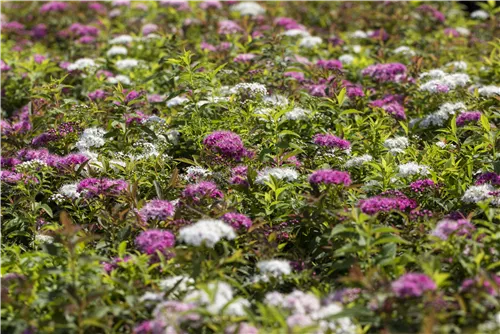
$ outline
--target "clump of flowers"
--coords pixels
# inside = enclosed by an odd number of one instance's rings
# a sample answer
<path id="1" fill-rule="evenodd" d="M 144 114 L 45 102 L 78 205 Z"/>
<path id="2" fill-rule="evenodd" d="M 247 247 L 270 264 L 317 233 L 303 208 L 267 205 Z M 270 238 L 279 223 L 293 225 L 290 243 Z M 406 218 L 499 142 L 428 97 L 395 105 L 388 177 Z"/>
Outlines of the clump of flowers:
<path id="1" fill-rule="evenodd" d="M 247 166 L 237 166 L 231 169 L 231 174 L 230 183 L 235 185 L 248 186 L 247 176 L 248 168 Z"/>
<path id="2" fill-rule="evenodd" d="M 324 169 L 326 170 L 319 170 L 312 173 L 309 178 L 309 182 L 313 184 L 327 184 L 325 185 L 334 184 L 343 184 L 344 186 L 348 186 L 352 183 L 349 173 L 333 170 Z"/>
<path id="3" fill-rule="evenodd" d="M 313 138 L 313 142 L 317 145 L 324 147 L 333 148 L 337 148 L 342 150 L 346 150 L 350 148 L 350 142 L 346 140 L 340 138 L 334 135 L 328 134 L 316 134 Z"/>
<path id="4" fill-rule="evenodd" d="M 406 78 L 406 74 L 407 70 L 406 66 L 400 63 L 390 63 L 386 64 L 379 64 L 371 65 L 366 68 L 362 70 L 362 75 L 371 77 L 374 80 L 380 82 L 397 82 L 401 81 Z"/>
<path id="5" fill-rule="evenodd" d="M 175 212 L 175 208 L 173 204 L 166 200 L 152 200 L 147 203 L 139 212 L 140 217 L 143 221 L 154 220 L 164 221 L 168 218 L 173 216 Z"/>
<path id="6" fill-rule="evenodd" d="M 139 250 L 144 253 L 150 255 L 156 254 L 158 252 L 166 254 L 167 250 L 171 248 L 175 245 L 175 236 L 169 231 L 156 229 L 152 229 L 141 232 L 136 238 L 135 243 Z"/>
<path id="7" fill-rule="evenodd" d="M 407 273 L 402 276 L 398 279 L 392 283 L 392 290 L 396 296 L 400 298 L 421 297 L 425 292 L 430 291 L 435 291 L 437 287 L 436 283 L 428 276 L 424 274 L 418 273 Z"/>
<path id="8" fill-rule="evenodd" d="M 222 198 L 224 197 L 223 193 L 218 189 L 216 184 L 210 181 L 203 181 L 195 184 L 191 184 L 186 187 L 182 193 L 182 196 L 187 199 L 189 199 L 196 203 L 200 202 L 203 199 L 209 198 L 213 199 Z"/>
<path id="9" fill-rule="evenodd" d="M 454 234 L 458 236 L 469 236 L 475 229 L 474 225 L 467 219 L 463 219 L 455 220 L 447 218 L 442 220 L 438 222 L 435 228 L 432 232 L 432 236 L 433 235 L 443 240 L 447 240 L 450 236 L 450 235 Z"/>
<path id="10" fill-rule="evenodd" d="M 410 188 L 413 192 L 418 193 L 422 193 L 427 190 L 432 189 L 436 189 L 438 184 L 434 184 L 436 183 L 430 179 L 421 179 L 423 180 L 418 180 L 413 182 L 410 184 Z"/>
<path id="11" fill-rule="evenodd" d="M 394 210 L 401 211 L 407 211 L 417 208 L 417 203 L 412 199 L 410 199 L 400 192 L 394 192 L 393 194 L 381 195 L 372 197 L 362 200 L 360 200 L 359 205 L 360 208 L 364 213 L 372 215 L 381 212 L 387 213 Z"/>
<path id="12" fill-rule="evenodd" d="M 243 214 L 231 212 L 223 215 L 221 218 L 225 223 L 231 225 L 235 230 L 244 229 L 248 230 L 252 225 L 252 221 L 250 218 Z"/>
<path id="13" fill-rule="evenodd" d="M 255 182 L 259 184 L 263 184 L 271 181 L 271 176 L 278 180 L 284 180 L 290 182 L 295 181 L 299 175 L 295 169 L 288 167 L 281 167 L 277 168 L 267 168 L 259 172 L 256 178 Z"/>
<path id="14" fill-rule="evenodd" d="M 242 158 L 251 156 L 251 153 L 245 148 L 241 139 L 238 135 L 230 131 L 217 131 L 212 133 L 205 137 L 203 143 L 206 149 L 219 156 L 225 159 L 228 159 L 236 161 L 241 161 Z"/>
<path id="15" fill-rule="evenodd" d="M 109 196 L 113 197 L 118 196 L 124 193 L 128 188 L 128 183 L 123 180 L 114 180 L 106 178 L 88 178 L 79 182 L 77 187 L 77 191 L 83 195 L 88 198 L 92 198 L 101 196 Z"/>
<path id="16" fill-rule="evenodd" d="M 230 240 L 234 239 L 236 235 L 233 228 L 229 225 L 220 220 L 206 219 L 199 221 L 192 225 L 181 228 L 179 232 L 179 240 L 189 245 L 196 246 L 206 245 L 208 247 L 213 248 L 220 240 L 225 239 Z"/>
<path id="17" fill-rule="evenodd" d="M 466 125 L 468 123 L 473 123 L 479 121 L 481 117 L 481 113 L 476 111 L 471 111 L 473 112 L 463 112 L 457 116 L 456 120 L 456 124 L 458 127 L 462 127 Z"/>

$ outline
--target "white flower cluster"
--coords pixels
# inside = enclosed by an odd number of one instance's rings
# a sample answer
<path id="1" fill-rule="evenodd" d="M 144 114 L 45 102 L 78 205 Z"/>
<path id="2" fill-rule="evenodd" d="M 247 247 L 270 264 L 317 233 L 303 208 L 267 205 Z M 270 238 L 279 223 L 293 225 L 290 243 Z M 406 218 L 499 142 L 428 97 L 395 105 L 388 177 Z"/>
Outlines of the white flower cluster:
<path id="1" fill-rule="evenodd" d="M 194 303 L 199 306 L 204 306 L 209 313 L 214 314 L 219 314 L 222 312 L 227 315 L 238 316 L 244 316 L 246 313 L 246 308 L 250 307 L 250 304 L 248 300 L 241 298 L 234 298 L 234 294 L 231 286 L 224 282 L 212 282 L 207 285 L 205 289 L 200 289 L 190 292 L 184 297 L 183 302 L 188 303 Z"/>
<path id="2" fill-rule="evenodd" d="M 34 159 L 32 160 L 23 162 L 17 165 L 16 166 L 16 171 L 19 172 L 29 173 L 33 173 L 40 170 L 41 169 L 48 167 L 47 163 L 39 159 Z"/>
<path id="3" fill-rule="evenodd" d="M 103 129 L 94 127 L 92 128 L 85 129 L 81 136 L 80 136 L 79 140 L 76 144 L 76 146 L 80 151 L 84 152 L 92 148 L 97 148 L 102 147 L 105 143 L 104 135 L 107 132 Z"/>
<path id="4" fill-rule="evenodd" d="M 179 293 L 188 291 L 193 289 L 195 282 L 193 279 L 188 276 L 182 275 L 175 275 L 177 276 L 172 276 L 164 279 L 159 282 L 159 287 L 164 291 L 170 291 L 175 288 L 175 292 Z"/>
<path id="5" fill-rule="evenodd" d="M 231 5 L 231 10 L 237 12 L 241 15 L 243 16 L 247 15 L 252 16 L 256 16 L 260 15 L 265 14 L 266 10 L 256 2 L 241 2 L 237 4 L 232 6 Z"/>
<path id="6" fill-rule="evenodd" d="M 305 36 L 300 40 L 299 45 L 300 47 L 304 48 L 311 49 L 318 45 L 319 45 L 323 42 L 322 38 L 314 36 Z"/>
<path id="7" fill-rule="evenodd" d="M 500 88 L 499 86 L 489 85 L 487 86 L 485 86 L 478 88 L 478 91 L 479 95 L 488 97 L 492 97 L 496 95 L 500 95 Z"/>
<path id="8" fill-rule="evenodd" d="M 37 233 L 35 236 L 35 241 L 39 242 L 40 243 L 52 244 L 54 242 L 54 238 L 51 236 L 43 234 Z"/>
<path id="9" fill-rule="evenodd" d="M 467 74 L 461 73 L 448 74 L 441 70 L 436 69 L 428 72 L 425 72 L 420 75 L 421 79 L 425 78 L 429 78 L 431 79 L 420 86 L 420 90 L 435 93 L 446 91 L 460 87 L 464 86 L 470 82 L 470 78 Z"/>
<path id="10" fill-rule="evenodd" d="M 455 61 L 448 63 L 444 66 L 448 67 L 452 67 L 455 70 L 467 70 L 468 66 L 466 62 L 462 61 Z"/>
<path id="11" fill-rule="evenodd" d="M 256 183 L 261 184 L 265 184 L 263 183 L 268 182 L 271 180 L 271 176 L 279 180 L 285 180 L 290 182 L 296 180 L 299 175 L 295 169 L 288 167 L 282 168 L 266 168 L 258 173 L 256 179 Z"/>
<path id="12" fill-rule="evenodd" d="M 483 323 L 478 326 L 478 333 L 486 334 L 490 334 L 499 333 L 500 331 L 500 312 L 498 312 L 494 317 L 492 320 L 487 321 Z"/>
<path id="13" fill-rule="evenodd" d="M 414 50 L 407 46 L 401 46 L 393 50 L 394 54 L 400 54 L 406 56 L 415 56 L 416 54 L 416 52 Z"/>
<path id="14" fill-rule="evenodd" d="M 139 61 L 135 59 L 132 59 L 128 58 L 130 59 L 125 59 L 116 61 L 115 66 L 116 66 L 118 70 L 129 70 L 137 67 L 138 65 L 139 67 Z"/>
<path id="15" fill-rule="evenodd" d="M 351 334 L 356 333 L 356 328 L 349 318 L 343 317 L 333 320 L 328 319 L 342 311 L 342 307 L 336 303 L 332 303 L 322 306 L 319 299 L 311 293 L 306 293 L 296 290 L 291 293 L 286 295 L 279 292 L 271 292 L 266 294 L 265 299 L 265 304 L 282 308 L 291 311 L 291 315 L 287 319 L 287 323 L 291 330 L 303 327 L 318 325 L 319 329 L 313 333 L 319 334 L 328 333 Z"/>
<path id="16" fill-rule="evenodd" d="M 361 30 L 357 30 L 349 34 L 350 37 L 354 39 L 365 39 L 369 37 L 369 35 L 368 33 Z"/>
<path id="17" fill-rule="evenodd" d="M 355 57 L 349 54 L 342 54 L 338 59 L 341 63 L 345 65 L 349 65 L 353 63 L 355 59 Z"/>
<path id="18" fill-rule="evenodd" d="M 300 29 L 289 29 L 282 33 L 282 35 L 287 36 L 293 37 L 297 36 L 304 37 L 310 37 L 309 31 L 308 33 L 307 31 Z"/>
<path id="19" fill-rule="evenodd" d="M 127 48 L 126 48 L 122 46 L 113 46 L 106 53 L 108 57 L 111 57 L 117 55 L 127 55 L 128 51 Z"/>
<path id="20" fill-rule="evenodd" d="M 292 111 L 287 112 L 284 116 L 287 120 L 292 120 L 294 121 L 299 120 L 307 120 L 308 117 L 307 116 L 312 112 L 309 110 L 298 107 L 296 107 L 291 110 Z"/>
<path id="21" fill-rule="evenodd" d="M 70 71 L 79 70 L 87 70 L 91 71 L 96 69 L 98 66 L 93 59 L 87 58 L 82 58 L 77 60 L 73 63 L 71 64 L 66 68 Z"/>
<path id="22" fill-rule="evenodd" d="M 259 83 L 240 83 L 231 88 L 231 93 L 233 94 L 242 95 L 248 98 L 253 98 L 266 96 L 268 93 L 267 88 L 263 85 Z"/>
<path id="23" fill-rule="evenodd" d="M 372 156 L 368 154 L 364 154 L 364 155 L 353 157 L 350 159 L 346 161 L 345 166 L 346 168 L 357 167 L 361 166 L 366 163 L 373 160 Z"/>
<path id="24" fill-rule="evenodd" d="M 404 152 L 405 149 L 409 146 L 409 142 L 407 137 L 401 136 L 399 136 L 394 138 L 390 138 L 384 141 L 383 146 L 388 149 L 390 153 L 395 154 Z"/>
<path id="25" fill-rule="evenodd" d="M 211 175 L 213 173 L 208 170 L 202 167 L 198 166 L 189 166 L 186 170 L 186 172 L 184 176 L 183 174 L 183 179 L 189 182 L 197 181 Z"/>
<path id="26" fill-rule="evenodd" d="M 472 12 L 470 16 L 475 19 L 486 20 L 489 18 L 489 14 L 486 11 L 482 10 L 477 10 L 473 12 Z"/>
<path id="27" fill-rule="evenodd" d="M 480 185 L 475 185 L 468 188 L 461 199 L 465 203 L 476 203 L 484 201 L 492 198 L 492 205 L 500 205 L 500 197 L 490 194 L 496 191 L 492 185 L 488 184 L 484 184 Z"/>
<path id="28" fill-rule="evenodd" d="M 399 176 L 404 177 L 415 175 L 420 175 L 424 176 L 429 174 L 429 167 L 424 165 L 420 165 L 414 162 L 410 162 L 408 163 L 399 165 L 398 168 L 399 172 L 398 173 Z"/>
<path id="29" fill-rule="evenodd" d="M 110 77 L 106 80 L 110 83 L 113 84 L 120 83 L 126 85 L 131 85 L 131 81 L 129 77 L 124 75 L 117 75 L 114 77 Z"/>
<path id="30" fill-rule="evenodd" d="M 78 183 L 69 183 L 71 184 L 66 184 L 60 187 L 59 191 L 57 192 L 61 195 L 71 199 L 76 199 L 80 198 L 80 194 L 77 190 Z"/>
<path id="31" fill-rule="evenodd" d="M 435 112 L 430 114 L 423 118 L 420 124 L 420 127 L 425 128 L 432 126 L 443 126 L 445 121 L 447 121 L 451 115 L 453 115 L 460 111 L 465 111 L 466 107 L 464 103 L 460 102 L 456 103 L 446 103 L 440 106 L 440 108 Z"/>
<path id="32" fill-rule="evenodd" d="M 179 232 L 179 239 L 189 245 L 196 246 L 200 246 L 204 244 L 209 247 L 213 248 L 221 239 L 226 239 L 230 240 L 234 239 L 236 235 L 232 227 L 220 220 L 206 219 L 196 222 L 198 223 L 181 228 Z"/>
<path id="33" fill-rule="evenodd" d="M 181 96 L 177 96 L 171 99 L 166 102 L 167 107 L 173 107 L 179 105 L 181 105 L 189 101 L 188 98 L 186 98 Z"/>
<path id="34" fill-rule="evenodd" d="M 263 97 L 263 102 L 266 104 L 277 107 L 284 107 L 288 105 L 290 103 L 289 102 L 288 98 L 282 95 L 276 94 L 272 95 Z"/>
<path id="35" fill-rule="evenodd" d="M 121 35 L 114 38 L 109 41 L 109 44 L 126 44 L 130 43 L 135 39 L 131 36 L 129 35 Z"/>

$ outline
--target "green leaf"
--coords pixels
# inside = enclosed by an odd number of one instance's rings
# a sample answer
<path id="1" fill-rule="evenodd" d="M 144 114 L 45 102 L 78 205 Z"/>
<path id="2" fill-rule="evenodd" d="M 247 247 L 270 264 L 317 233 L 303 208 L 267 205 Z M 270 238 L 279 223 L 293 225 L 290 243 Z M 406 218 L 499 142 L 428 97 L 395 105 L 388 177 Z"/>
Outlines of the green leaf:
<path id="1" fill-rule="evenodd" d="M 337 101 L 339 106 L 342 106 L 346 98 L 346 88 L 344 87 L 337 96 L 336 95 Z"/>
<path id="2" fill-rule="evenodd" d="M 491 127 L 488 119 L 486 115 L 482 114 L 480 120 L 482 125 L 485 130 L 489 132 L 491 129 Z"/>

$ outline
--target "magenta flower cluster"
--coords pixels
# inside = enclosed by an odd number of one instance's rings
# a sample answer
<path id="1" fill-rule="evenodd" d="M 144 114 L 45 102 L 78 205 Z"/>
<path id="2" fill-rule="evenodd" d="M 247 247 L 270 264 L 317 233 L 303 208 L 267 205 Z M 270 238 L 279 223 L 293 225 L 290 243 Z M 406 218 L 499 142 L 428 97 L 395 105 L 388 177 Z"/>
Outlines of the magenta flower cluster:
<path id="1" fill-rule="evenodd" d="M 252 221 L 250 218 L 243 214 L 231 212 L 232 213 L 227 213 L 222 216 L 222 220 L 226 223 L 230 225 L 235 229 L 238 230 L 242 228 L 246 229 L 247 231 L 252 225 Z"/>
<path id="2" fill-rule="evenodd" d="M 75 153 L 64 156 L 59 156 L 49 153 L 47 149 L 33 150 L 23 149 L 18 152 L 17 156 L 20 160 L 25 161 L 30 161 L 36 159 L 41 161 L 45 163 L 50 167 L 54 167 L 61 171 L 66 171 L 89 160 L 87 156 L 83 154 Z"/>
<path id="3" fill-rule="evenodd" d="M 322 68 L 327 70 L 340 69 L 342 68 L 342 63 L 338 60 L 332 59 L 334 60 L 318 60 L 316 64 L 319 68 Z"/>
<path id="4" fill-rule="evenodd" d="M 373 215 L 379 212 L 389 212 L 394 210 L 401 211 L 408 211 L 416 208 L 418 203 L 414 200 L 407 197 L 403 194 L 398 192 L 394 194 L 386 194 L 390 196 L 386 196 L 383 194 L 365 199 L 359 201 L 359 206 L 362 211 L 367 214 Z"/>
<path id="5" fill-rule="evenodd" d="M 406 118 L 404 107 L 402 104 L 403 98 L 398 95 L 388 95 L 381 99 L 375 100 L 370 103 L 370 106 L 380 108 L 384 110 L 391 115 L 396 119 L 401 120 L 405 120 Z"/>
<path id="6" fill-rule="evenodd" d="M 320 146 L 332 148 L 338 148 L 344 150 L 349 149 L 350 147 L 350 142 L 346 140 L 340 138 L 334 135 L 328 134 L 316 134 L 313 138 L 313 142 L 318 145 Z"/>
<path id="7" fill-rule="evenodd" d="M 398 279 L 392 283 L 392 290 L 397 297 L 402 298 L 415 297 L 419 297 L 423 295 L 426 291 L 435 291 L 437 288 L 436 283 L 428 276 L 424 274 L 418 273 L 407 273 L 402 276 Z"/>
<path id="8" fill-rule="evenodd" d="M 474 225 L 470 221 L 466 219 L 453 220 L 451 219 L 445 219 L 437 223 L 436 228 L 432 231 L 432 235 L 433 235 L 443 240 L 447 240 L 450 236 L 450 235 L 454 234 L 458 236 L 469 236 L 475 229 Z"/>
<path id="9" fill-rule="evenodd" d="M 205 137 L 203 141 L 205 148 L 215 154 L 219 155 L 224 158 L 239 161 L 244 157 L 248 157 L 252 154 L 245 148 L 241 139 L 237 134 L 230 131 L 217 131 L 212 133 Z"/>
<path id="10" fill-rule="evenodd" d="M 169 231 L 165 230 L 154 229 L 150 229 L 142 232 L 136 237 L 135 242 L 138 249 L 143 253 L 150 255 L 156 254 L 157 250 L 158 251 L 165 254 L 167 250 L 175 245 L 175 238 L 173 234 Z"/>
<path id="11" fill-rule="evenodd" d="M 380 82 L 398 82 L 405 78 L 407 70 L 406 66 L 400 63 L 389 63 L 385 64 L 379 64 L 371 65 L 362 70 L 362 76 L 370 76 L 374 80 Z"/>
<path id="12" fill-rule="evenodd" d="M 349 173 L 335 170 L 324 169 L 322 170 L 318 170 L 312 173 L 309 178 L 309 182 L 313 184 L 338 184 L 336 185 L 343 184 L 344 186 L 348 186 L 352 183 Z"/>
<path id="13" fill-rule="evenodd" d="M 478 179 L 476 180 L 475 185 L 481 185 L 487 183 L 491 184 L 492 185 L 500 185 L 500 175 L 497 174 L 493 172 L 488 172 L 481 175 L 480 175 Z"/>
<path id="14" fill-rule="evenodd" d="M 491 279 L 484 278 L 478 277 L 471 279 L 467 279 L 463 281 L 460 288 L 461 292 L 471 292 L 475 290 L 481 290 L 485 291 L 489 295 L 495 297 L 500 295 L 500 276 L 496 275 L 492 275 Z"/>
<path id="15" fill-rule="evenodd" d="M 149 220 L 155 220 L 164 221 L 168 218 L 174 216 L 175 210 L 175 206 L 170 202 L 166 200 L 151 200 L 144 206 L 143 206 L 139 212 L 141 219 L 146 222 Z"/>
<path id="16" fill-rule="evenodd" d="M 462 127 L 468 123 L 476 122 L 480 120 L 481 116 L 481 113 L 477 111 L 472 111 L 470 112 L 464 112 L 459 115 L 456 119 L 456 124 L 458 127 Z"/>
<path id="17" fill-rule="evenodd" d="M 211 199 L 219 198 L 223 198 L 224 196 L 222 192 L 218 189 L 216 184 L 210 181 L 203 181 L 198 183 L 187 185 L 182 194 L 183 197 L 190 199 L 195 202 L 199 202 L 201 199 L 208 198 L 213 198 Z"/>
<path id="18" fill-rule="evenodd" d="M 115 180 L 104 178 L 96 179 L 98 178 L 88 178 L 79 182 L 77 186 L 77 192 L 83 193 L 87 198 L 92 198 L 97 197 L 101 195 L 108 196 L 117 196 L 121 194 L 126 191 L 128 187 L 128 183 L 123 180 Z"/>
<path id="19" fill-rule="evenodd" d="M 419 180 L 415 181 L 410 184 L 410 188 L 413 192 L 418 193 L 422 193 L 427 190 L 431 189 L 435 189 L 438 187 L 436 183 L 433 180 L 429 179 L 422 179 L 424 180 Z"/>
<path id="20" fill-rule="evenodd" d="M 74 122 L 66 122 L 61 124 L 55 129 L 51 129 L 44 133 L 36 137 L 32 141 L 33 146 L 43 146 L 50 142 L 57 141 L 72 133 L 77 133 L 81 131 L 81 128 Z"/>
<path id="21" fill-rule="evenodd" d="M 242 166 L 237 166 L 233 168 L 232 167 L 231 174 L 230 183 L 236 185 L 248 186 L 247 176 L 248 168 L 249 167 L 245 166 L 241 165 Z"/>

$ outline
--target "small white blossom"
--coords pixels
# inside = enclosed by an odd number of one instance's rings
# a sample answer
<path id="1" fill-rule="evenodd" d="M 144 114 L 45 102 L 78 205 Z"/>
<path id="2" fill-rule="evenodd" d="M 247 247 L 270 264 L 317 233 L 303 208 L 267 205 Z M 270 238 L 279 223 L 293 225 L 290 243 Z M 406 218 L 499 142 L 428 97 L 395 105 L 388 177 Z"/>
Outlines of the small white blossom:
<path id="1" fill-rule="evenodd" d="M 339 313 L 343 310 L 339 304 L 335 303 L 332 303 L 322 307 L 319 311 L 311 313 L 311 318 L 316 321 L 319 321 L 319 325 L 320 329 L 319 333 L 324 333 L 329 332 L 339 334 L 352 334 L 357 332 L 356 327 L 349 318 L 343 317 L 333 320 L 329 320 L 330 318 Z"/>
<path id="2" fill-rule="evenodd" d="M 496 95 L 500 95 L 500 88 L 499 86 L 489 85 L 488 86 L 484 86 L 479 88 L 478 91 L 479 95 L 488 97 L 492 97 Z"/>
<path id="3" fill-rule="evenodd" d="M 423 176 L 429 174 L 429 167 L 424 165 L 420 165 L 414 162 L 410 162 L 408 163 L 399 165 L 398 167 L 399 171 L 398 175 L 402 177 L 404 177 L 416 175 L 421 175 Z"/>
<path id="4" fill-rule="evenodd" d="M 103 128 L 91 128 L 85 129 L 76 145 L 77 148 L 81 151 L 86 151 L 90 148 L 97 148 L 102 147 L 105 143 L 104 136 L 106 132 Z"/>
<path id="5" fill-rule="evenodd" d="M 231 226 L 219 220 L 207 219 L 205 220 L 201 220 L 194 224 L 181 228 L 179 235 L 179 239 L 189 245 L 196 246 L 200 246 L 204 244 L 208 247 L 212 248 L 222 239 L 233 240 L 236 236 L 234 230 Z"/>
<path id="6" fill-rule="evenodd" d="M 464 27 L 456 27 L 455 29 L 460 35 L 465 36 L 469 36 L 470 34 L 470 30 Z"/>
<path id="7" fill-rule="evenodd" d="M 168 278 L 161 280 L 158 284 L 160 288 L 164 291 L 170 291 L 175 288 L 175 292 L 184 292 L 193 289 L 195 282 L 193 279 L 188 276 L 182 275 L 178 275 L 176 276 L 168 277 Z"/>
<path id="8" fill-rule="evenodd" d="M 256 183 L 263 184 L 270 181 L 272 176 L 279 180 L 285 180 L 291 182 L 297 179 L 299 175 L 293 168 L 286 167 L 284 168 L 267 168 L 259 172 L 256 178 Z"/>
<path id="9" fill-rule="evenodd" d="M 111 57 L 117 55 L 127 55 L 128 51 L 127 48 L 120 46 L 113 46 L 106 53 L 108 57 Z"/>
<path id="10" fill-rule="evenodd" d="M 475 185 L 468 188 L 464 194 L 461 200 L 465 203 L 477 203 L 495 197 L 489 193 L 491 193 L 495 191 L 495 189 L 492 185 L 488 184 L 484 184 L 480 185 Z M 497 198 L 495 202 L 499 202 Z"/>
<path id="11" fill-rule="evenodd" d="M 296 36 L 305 37 L 310 37 L 309 31 L 308 33 L 307 31 L 300 29 L 289 29 L 291 30 L 286 30 L 286 31 L 282 33 L 282 35 L 294 37 Z"/>
<path id="12" fill-rule="evenodd" d="M 129 85 L 131 84 L 131 82 L 130 78 L 124 75 L 118 75 L 114 77 L 110 77 L 106 80 L 110 83 L 113 84 L 119 83 L 118 82 L 122 84 Z"/>
<path id="13" fill-rule="evenodd" d="M 224 282 L 212 282 L 207 285 L 206 289 L 200 289 L 190 292 L 184 297 L 183 301 L 187 303 L 194 303 L 197 305 L 202 306 L 209 312 L 213 314 L 220 314 L 224 309 L 224 314 L 241 316 L 245 314 L 244 308 L 249 306 L 249 302 L 244 299 L 239 298 L 234 300 L 234 294 L 231 286 Z M 231 303 L 236 303 L 236 305 L 231 308 Z"/>
<path id="14" fill-rule="evenodd" d="M 134 68 L 138 66 L 139 65 L 139 61 L 135 59 L 124 59 L 122 60 L 118 60 L 115 64 L 116 68 L 120 70 L 129 70 Z"/>
<path id="15" fill-rule="evenodd" d="M 264 103 L 265 103 L 272 106 L 279 107 L 284 107 L 288 105 L 289 103 L 289 101 L 287 97 L 283 96 L 284 95 L 274 94 L 276 95 L 265 96 L 263 99 Z"/>
<path id="16" fill-rule="evenodd" d="M 35 240 L 38 242 L 42 243 L 51 244 L 54 242 L 54 238 L 51 236 L 43 234 L 36 234 L 35 236 Z"/>
<path id="17" fill-rule="evenodd" d="M 489 18 L 489 14 L 486 11 L 482 10 L 477 10 L 471 13 L 471 18 L 483 20 L 487 20 Z"/>
<path id="18" fill-rule="evenodd" d="M 345 166 L 346 168 L 357 167 L 358 167 L 370 161 L 372 161 L 372 156 L 368 154 L 367 154 L 359 156 L 355 157 L 354 157 L 346 161 Z"/>
<path id="19" fill-rule="evenodd" d="M 368 33 L 360 30 L 358 30 L 351 33 L 350 32 L 350 37 L 353 38 L 364 39 L 368 38 Z"/>
<path id="20" fill-rule="evenodd" d="M 163 293 L 146 292 L 139 298 L 139 302 L 152 301 L 161 301 L 163 298 Z"/>
<path id="21" fill-rule="evenodd" d="M 299 45 L 301 47 L 309 49 L 313 48 L 318 45 L 322 43 L 323 41 L 320 37 L 310 36 L 305 36 L 300 40 Z"/>
<path id="22" fill-rule="evenodd" d="M 286 119 L 291 120 L 306 120 L 308 115 L 312 112 L 309 110 L 297 107 L 295 107 L 295 108 L 288 112 L 284 115 Z"/>
<path id="23" fill-rule="evenodd" d="M 400 54 L 406 56 L 415 56 L 416 54 L 414 50 L 407 46 L 401 46 L 397 48 L 393 51 L 396 54 Z"/>
<path id="24" fill-rule="evenodd" d="M 81 58 L 76 61 L 68 66 L 67 68 L 69 71 L 80 70 L 88 69 L 89 70 L 95 70 L 98 66 L 93 59 L 87 58 Z"/>
<path id="25" fill-rule="evenodd" d="M 463 70 L 463 71 L 467 70 L 468 66 L 466 62 L 462 61 L 452 61 L 454 62 L 447 63 L 445 66 L 453 67 L 454 70 Z"/>
<path id="26" fill-rule="evenodd" d="M 240 13 L 240 15 L 244 16 L 245 15 L 256 16 L 260 15 L 265 14 L 266 10 L 256 2 L 241 2 L 237 4 L 232 6 L 231 5 L 231 10 Z"/>
<path id="27" fill-rule="evenodd" d="M 265 86 L 259 83 L 241 83 L 236 85 L 231 89 L 231 93 L 234 94 L 240 95 L 249 98 L 253 98 L 266 96 L 268 94 L 267 89 Z"/>
<path id="28" fill-rule="evenodd" d="M 62 186 L 61 187 L 58 191 L 58 195 L 59 194 L 67 198 L 73 199 L 77 199 L 80 198 L 80 194 L 77 190 L 78 183 L 73 183 L 69 184 L 66 184 Z"/>
<path id="29" fill-rule="evenodd" d="M 343 54 L 338 58 L 341 63 L 347 65 L 354 63 L 355 57 L 349 54 Z"/>
<path id="30" fill-rule="evenodd" d="M 130 43 L 134 40 L 132 36 L 128 35 L 121 35 L 114 38 L 109 41 L 109 44 L 126 44 Z"/>
<path id="31" fill-rule="evenodd" d="M 383 144 L 384 147 L 388 149 L 390 153 L 395 154 L 404 152 L 404 151 L 409 145 L 409 143 L 408 138 L 402 136 L 398 136 L 398 137 L 387 139 Z"/>
<path id="32" fill-rule="evenodd" d="M 430 126 L 443 126 L 445 121 L 447 121 L 451 115 L 453 115 L 460 111 L 465 111 L 466 107 L 464 103 L 460 102 L 456 103 L 446 103 L 440 106 L 440 108 L 435 112 L 428 115 L 421 121 L 420 125 L 422 128 L 426 128 Z"/>
<path id="33" fill-rule="evenodd" d="M 167 101 L 166 104 L 168 107 L 172 107 L 183 104 L 189 101 L 187 98 L 181 96 L 177 96 Z"/>
<path id="34" fill-rule="evenodd" d="M 183 177 L 183 179 L 189 182 L 194 181 L 205 178 L 213 173 L 208 170 L 202 167 L 196 166 L 190 166 L 186 169 L 186 173 Z"/>
<path id="35" fill-rule="evenodd" d="M 282 276 L 291 274 L 292 270 L 289 261 L 276 259 L 272 259 L 274 260 L 261 261 L 257 263 L 257 267 L 260 271 L 260 275 L 258 275 L 253 279 L 256 281 L 262 280 L 267 282 L 269 278 L 272 277 L 278 278 Z"/>
<path id="36" fill-rule="evenodd" d="M 470 78 L 467 74 L 461 73 L 455 73 L 453 74 L 445 74 L 439 78 L 433 79 L 428 81 L 420 86 L 420 90 L 424 91 L 428 91 L 433 93 L 446 92 L 449 90 L 464 86 L 470 82 Z"/>

